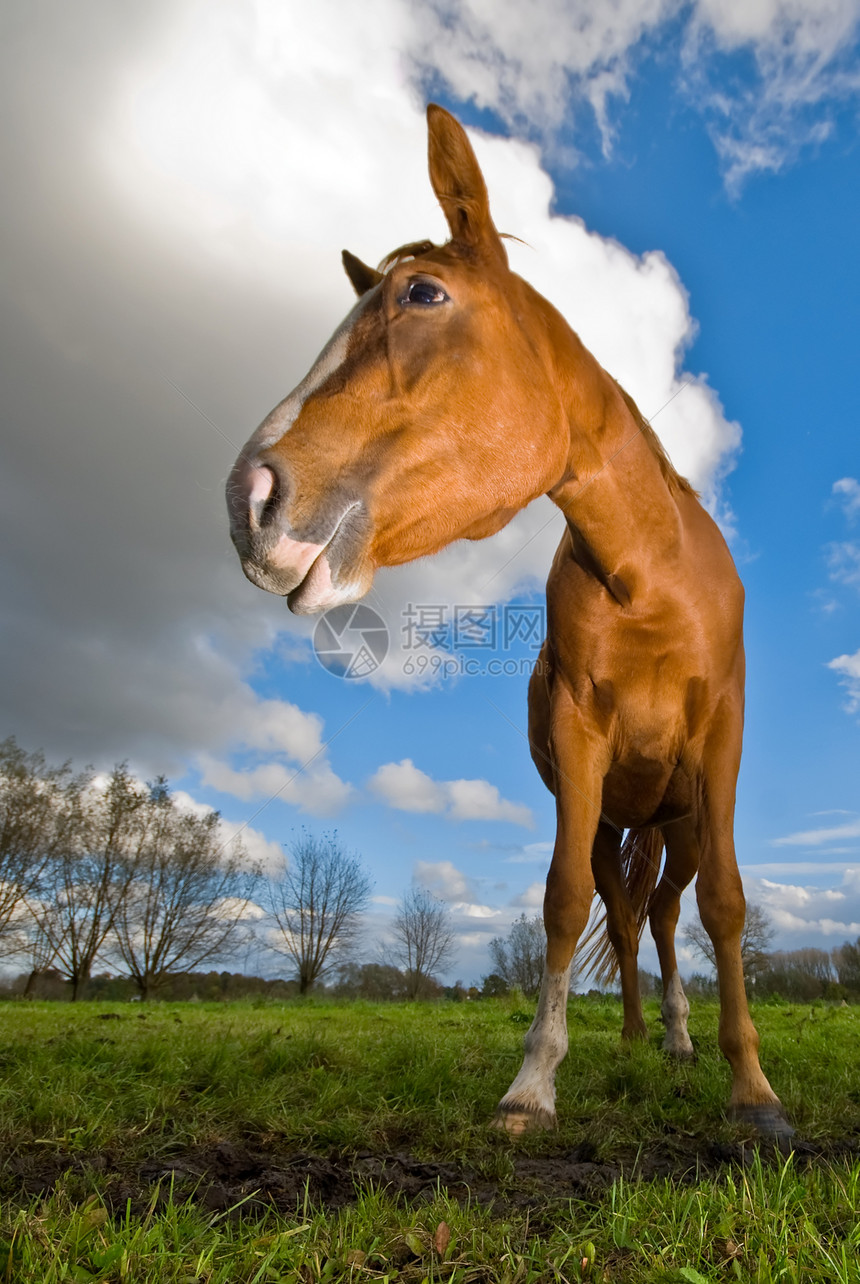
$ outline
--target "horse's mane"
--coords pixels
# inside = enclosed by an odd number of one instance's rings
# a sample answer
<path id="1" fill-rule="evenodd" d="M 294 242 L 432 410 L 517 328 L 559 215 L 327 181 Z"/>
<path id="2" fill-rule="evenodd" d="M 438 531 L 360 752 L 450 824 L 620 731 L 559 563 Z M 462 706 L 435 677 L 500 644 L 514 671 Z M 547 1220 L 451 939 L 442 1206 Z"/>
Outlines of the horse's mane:
<path id="1" fill-rule="evenodd" d="M 631 397 L 617 381 L 613 380 L 618 388 L 642 436 L 657 459 L 662 475 L 670 490 L 674 494 L 684 493 L 697 497 L 698 493 L 687 479 L 676 470 L 657 434 Z"/>
<path id="2" fill-rule="evenodd" d="M 377 270 L 384 274 L 402 260 L 419 257 L 441 247 L 429 240 L 423 240 L 405 244 L 388 253 L 379 264 Z M 500 239 L 517 241 L 522 244 L 527 244 L 519 238 L 509 233 L 499 233 Z"/>
<path id="3" fill-rule="evenodd" d="M 378 271 L 384 274 L 401 261 L 410 258 L 416 258 L 438 247 L 432 241 L 423 240 L 415 242 L 408 243 L 397 248 L 385 256 L 378 266 Z"/>

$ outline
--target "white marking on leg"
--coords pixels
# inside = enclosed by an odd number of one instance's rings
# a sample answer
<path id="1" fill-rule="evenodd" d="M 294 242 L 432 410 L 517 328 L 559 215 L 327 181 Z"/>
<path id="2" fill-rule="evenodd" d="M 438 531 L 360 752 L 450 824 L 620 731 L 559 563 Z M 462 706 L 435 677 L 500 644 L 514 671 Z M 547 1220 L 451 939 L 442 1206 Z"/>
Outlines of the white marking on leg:
<path id="1" fill-rule="evenodd" d="M 663 1050 L 679 1057 L 689 1057 L 694 1055 L 694 1049 L 687 1030 L 687 1020 L 689 1013 L 689 1004 L 683 989 L 677 969 L 673 974 L 664 994 L 661 1010 L 666 1032 L 663 1043 Z"/>
<path id="2" fill-rule="evenodd" d="M 566 1018 L 570 976 L 570 966 L 562 972 L 556 973 L 544 971 L 536 1016 L 525 1038 L 525 1056 L 520 1070 L 500 1104 L 500 1112 L 535 1117 L 535 1122 L 550 1127 L 555 1121 L 555 1077 L 556 1069 L 567 1053 L 568 1041 Z M 522 1127 L 528 1126 L 528 1121 L 524 1119 Z"/>

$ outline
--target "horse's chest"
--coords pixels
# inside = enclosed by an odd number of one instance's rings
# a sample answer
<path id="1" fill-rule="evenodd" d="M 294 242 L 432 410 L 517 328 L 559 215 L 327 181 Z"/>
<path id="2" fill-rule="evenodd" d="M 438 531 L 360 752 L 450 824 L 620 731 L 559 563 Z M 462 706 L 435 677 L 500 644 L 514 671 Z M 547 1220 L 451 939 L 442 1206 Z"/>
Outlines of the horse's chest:
<path id="1" fill-rule="evenodd" d="M 685 814 L 690 808 L 689 781 L 678 764 L 688 736 L 683 699 L 673 692 L 646 683 L 644 692 L 636 683 L 630 691 L 617 691 L 612 715 L 606 728 L 606 738 L 611 756 L 610 766 L 604 779 L 603 809 L 616 823 L 634 827 L 654 823 L 668 812 L 674 815 Z"/>

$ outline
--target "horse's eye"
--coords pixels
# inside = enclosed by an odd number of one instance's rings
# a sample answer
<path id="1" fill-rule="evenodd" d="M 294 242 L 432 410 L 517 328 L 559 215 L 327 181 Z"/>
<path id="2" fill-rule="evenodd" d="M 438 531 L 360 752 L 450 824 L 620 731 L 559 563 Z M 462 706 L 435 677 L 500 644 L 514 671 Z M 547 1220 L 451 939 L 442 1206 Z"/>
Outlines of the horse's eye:
<path id="1" fill-rule="evenodd" d="M 423 307 L 438 305 L 448 301 L 448 297 L 442 287 L 430 280 L 415 280 L 410 282 L 402 299 L 402 303 L 418 305 Z"/>

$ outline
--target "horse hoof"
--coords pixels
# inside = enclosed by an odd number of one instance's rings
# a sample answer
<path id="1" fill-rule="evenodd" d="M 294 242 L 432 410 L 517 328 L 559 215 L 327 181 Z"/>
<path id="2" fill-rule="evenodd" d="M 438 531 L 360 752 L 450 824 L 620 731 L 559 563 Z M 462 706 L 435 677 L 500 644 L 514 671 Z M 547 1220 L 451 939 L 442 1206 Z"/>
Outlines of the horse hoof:
<path id="1" fill-rule="evenodd" d="M 793 1148 L 792 1141 L 796 1131 L 789 1122 L 780 1106 L 772 1104 L 749 1104 L 730 1107 L 729 1116 L 730 1121 L 752 1128 L 764 1138 L 771 1140 L 786 1152 Z"/>
<path id="2" fill-rule="evenodd" d="M 530 1110 L 520 1105 L 500 1105 L 491 1123 L 491 1127 L 505 1132 L 510 1136 L 519 1136 L 529 1132 L 554 1130 L 557 1125 L 555 1114 L 544 1109 Z"/>
<path id="3" fill-rule="evenodd" d="M 683 1048 L 679 1049 L 663 1047 L 662 1051 L 669 1060 L 680 1065 L 692 1065 L 698 1062 L 698 1054 L 693 1047 L 687 1049 Z"/>

